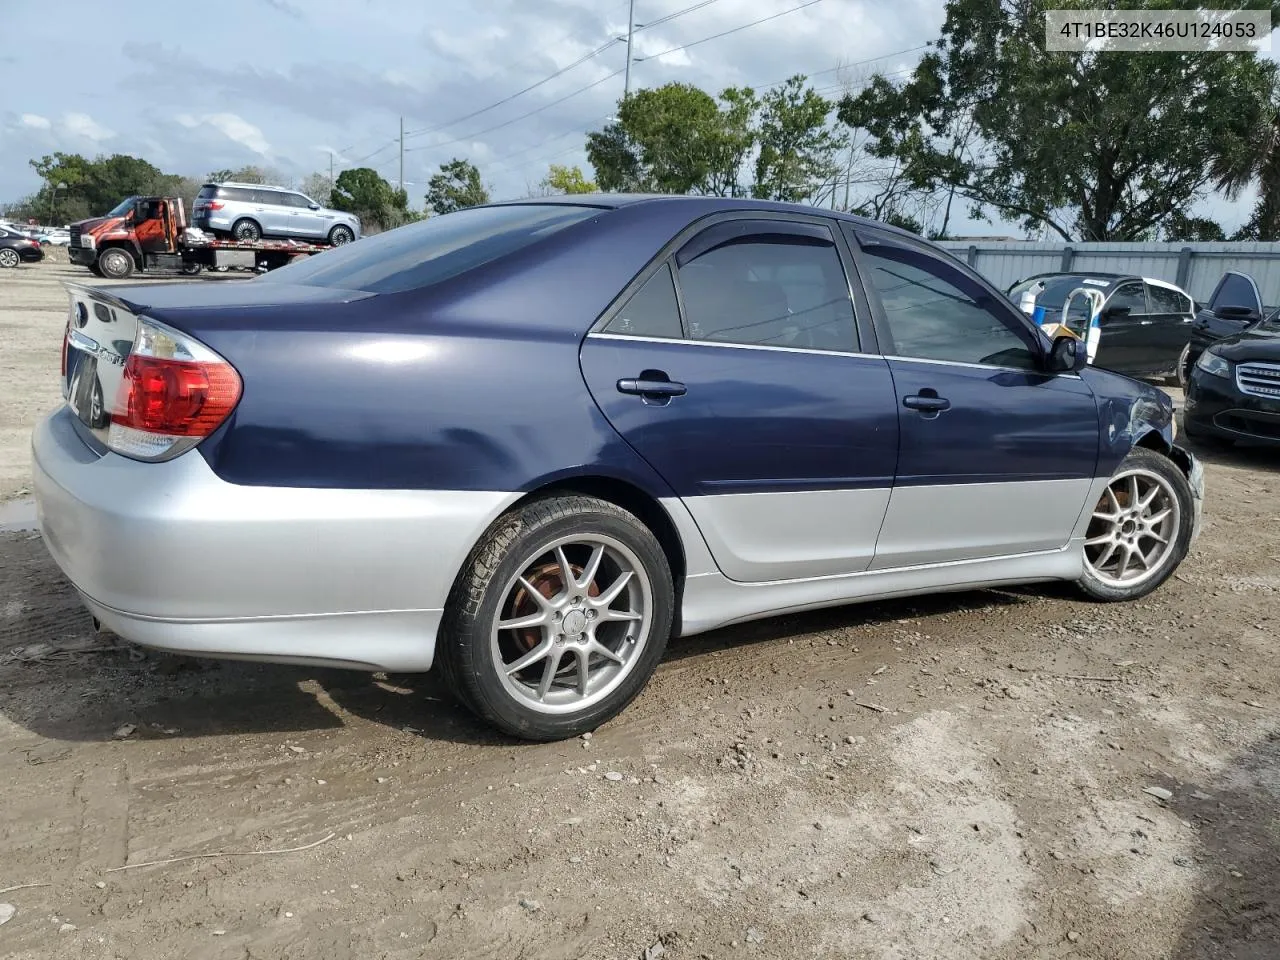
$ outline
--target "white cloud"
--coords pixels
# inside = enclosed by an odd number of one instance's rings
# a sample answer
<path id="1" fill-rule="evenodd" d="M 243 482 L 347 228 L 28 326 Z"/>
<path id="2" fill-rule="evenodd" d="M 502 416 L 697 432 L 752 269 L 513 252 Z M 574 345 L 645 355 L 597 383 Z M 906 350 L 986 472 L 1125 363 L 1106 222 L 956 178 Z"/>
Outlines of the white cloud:
<path id="1" fill-rule="evenodd" d="M 78 112 L 70 112 L 63 115 L 61 123 L 62 132 L 67 135 L 78 137 L 98 142 L 112 138 L 116 135 L 114 131 L 100 124 L 87 114 Z"/>
<path id="2" fill-rule="evenodd" d="M 52 123 L 48 118 L 35 114 L 25 113 L 20 116 L 19 122 L 21 126 L 33 129 L 46 130 L 51 129 Z"/>
<path id="3" fill-rule="evenodd" d="M 206 125 L 212 127 L 229 139 L 260 155 L 267 155 L 270 151 L 270 146 L 260 128 L 234 113 L 222 113 L 208 114 L 198 117 L 183 113 L 175 117 L 176 122 L 189 129 L 193 129 Z"/>

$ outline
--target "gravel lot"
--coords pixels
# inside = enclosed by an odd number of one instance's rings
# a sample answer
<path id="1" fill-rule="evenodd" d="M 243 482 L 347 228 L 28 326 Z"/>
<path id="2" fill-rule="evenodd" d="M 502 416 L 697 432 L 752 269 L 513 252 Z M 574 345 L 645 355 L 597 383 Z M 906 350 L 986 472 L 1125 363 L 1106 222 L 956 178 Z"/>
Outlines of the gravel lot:
<path id="1" fill-rule="evenodd" d="M 417 958 L 421 957 L 692 958 L 1273 958 L 1280 954 L 1280 644 L 1279 457 L 1263 451 L 1204 451 L 1208 488 L 1204 534 L 1175 579 L 1138 605 L 1082 603 L 1063 587 L 977 592 L 784 618 L 674 643 L 655 680 L 625 714 L 586 741 L 534 746 L 499 740 L 448 703 L 430 677 L 391 677 L 178 659 L 122 648 L 112 636 L 97 636 L 34 533 L 0 533 L 0 901 L 17 909 L 0 930 L 0 954 L 16 958 Z M 35 418 L 59 402 L 56 375 L 65 300 L 58 281 L 88 273 L 50 264 L 0 273 L 0 499 L 19 497 L 29 484 L 28 434 Z"/>

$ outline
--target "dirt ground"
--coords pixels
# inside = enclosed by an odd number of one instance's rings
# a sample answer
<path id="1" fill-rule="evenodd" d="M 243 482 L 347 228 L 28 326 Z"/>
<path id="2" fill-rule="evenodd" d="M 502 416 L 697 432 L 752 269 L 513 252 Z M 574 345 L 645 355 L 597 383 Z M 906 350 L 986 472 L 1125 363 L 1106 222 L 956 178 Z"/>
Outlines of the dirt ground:
<path id="1" fill-rule="evenodd" d="M 424 957 L 779 958 L 824 957 L 929 960 L 1274 958 L 1280 954 L 1280 642 L 1280 457 L 1270 452 L 1202 450 L 1209 486 L 1203 535 L 1177 576 L 1144 603 L 1090 605 L 1061 587 L 965 593 L 784 618 L 674 643 L 654 681 L 625 714 L 587 740 L 533 746 L 500 740 L 452 706 L 431 679 L 174 659 L 124 648 L 111 636 L 98 636 L 34 533 L 0 535 L 0 900 L 17 910 L 0 929 L 0 954 L 16 958 L 375 960 Z M 27 487 L 26 434 L 37 414 L 54 404 L 65 266 L 0 274 L 0 459 L 6 496 Z"/>

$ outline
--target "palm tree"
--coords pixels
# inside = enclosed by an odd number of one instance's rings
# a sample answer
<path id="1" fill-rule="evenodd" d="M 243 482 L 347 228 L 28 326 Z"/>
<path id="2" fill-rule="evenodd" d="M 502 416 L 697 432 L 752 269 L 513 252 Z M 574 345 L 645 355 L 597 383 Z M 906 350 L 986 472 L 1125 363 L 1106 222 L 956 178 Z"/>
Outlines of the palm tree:
<path id="1" fill-rule="evenodd" d="M 1240 232 L 1240 239 L 1280 240 L 1280 82 L 1278 80 L 1269 99 L 1256 114 L 1241 121 L 1246 125 L 1245 135 L 1238 140 L 1236 146 L 1220 155 L 1212 169 L 1214 182 L 1229 200 L 1236 200 L 1245 189 L 1256 182 L 1258 186 L 1259 196 L 1251 219 Z"/>

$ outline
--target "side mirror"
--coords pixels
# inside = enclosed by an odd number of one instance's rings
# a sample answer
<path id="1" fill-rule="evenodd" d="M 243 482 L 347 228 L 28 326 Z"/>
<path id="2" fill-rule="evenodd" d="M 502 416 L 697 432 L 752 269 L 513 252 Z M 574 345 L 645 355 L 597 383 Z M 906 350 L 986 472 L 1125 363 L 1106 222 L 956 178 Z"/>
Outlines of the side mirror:
<path id="1" fill-rule="evenodd" d="M 1214 312 L 1219 318 L 1238 322 L 1251 323 L 1258 322 L 1261 318 L 1257 312 L 1250 307 L 1240 306 L 1220 306 Z"/>
<path id="2" fill-rule="evenodd" d="M 321 209 L 321 206 L 317 203 L 308 203 L 308 208 L 313 211 Z"/>
<path id="3" fill-rule="evenodd" d="M 1088 363 L 1088 354 L 1087 347 L 1084 341 L 1068 334 L 1055 337 L 1048 355 L 1046 365 L 1049 371 L 1055 373 L 1078 372 L 1084 369 Z"/>

